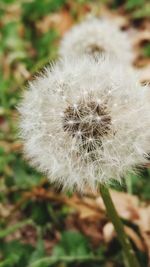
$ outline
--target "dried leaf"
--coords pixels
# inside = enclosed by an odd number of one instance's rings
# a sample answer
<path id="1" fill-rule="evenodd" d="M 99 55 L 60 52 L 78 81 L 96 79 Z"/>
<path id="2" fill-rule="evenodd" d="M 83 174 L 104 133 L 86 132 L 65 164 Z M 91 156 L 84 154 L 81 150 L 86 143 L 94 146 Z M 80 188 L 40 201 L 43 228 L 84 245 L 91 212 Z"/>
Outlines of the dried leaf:
<path id="1" fill-rule="evenodd" d="M 104 240 L 106 243 L 110 243 L 115 236 L 116 236 L 113 224 L 110 222 L 109 222 L 105 224 L 103 228 L 103 236 Z"/>
<path id="2" fill-rule="evenodd" d="M 149 256 L 149 262 L 150 260 L 150 206 L 146 206 L 148 207 L 141 207 L 139 210 L 139 217 L 140 215 L 138 222 L 137 220 L 138 227 L 139 225 L 140 232 L 142 236 L 145 243 L 146 248 Z"/>
<path id="3" fill-rule="evenodd" d="M 111 195 L 115 206 L 120 216 L 125 219 L 130 220 L 135 220 L 135 221 L 139 218 L 138 209 L 138 203 L 139 201 L 137 197 L 126 193 L 120 192 L 115 191 L 111 190 Z M 105 208 L 104 204 L 101 197 L 98 197 L 96 201 L 100 208 L 104 210 Z"/>
<path id="4" fill-rule="evenodd" d="M 50 15 L 46 16 L 41 20 L 36 23 L 36 26 L 37 30 L 41 32 L 41 33 L 45 33 L 49 31 L 52 28 L 56 28 L 60 34 L 61 35 L 63 35 L 71 26 L 73 22 L 70 13 L 65 10 L 63 10 L 58 13 L 54 13 Z"/>
<path id="5" fill-rule="evenodd" d="M 145 247 L 141 239 L 138 235 L 132 228 L 125 226 L 125 231 L 126 233 L 134 243 L 138 249 L 144 252 L 145 251 Z M 107 243 L 111 242 L 114 237 L 116 236 L 116 232 L 115 232 L 113 224 L 109 222 L 109 223 L 106 224 L 103 229 L 103 234 L 105 242 Z"/>

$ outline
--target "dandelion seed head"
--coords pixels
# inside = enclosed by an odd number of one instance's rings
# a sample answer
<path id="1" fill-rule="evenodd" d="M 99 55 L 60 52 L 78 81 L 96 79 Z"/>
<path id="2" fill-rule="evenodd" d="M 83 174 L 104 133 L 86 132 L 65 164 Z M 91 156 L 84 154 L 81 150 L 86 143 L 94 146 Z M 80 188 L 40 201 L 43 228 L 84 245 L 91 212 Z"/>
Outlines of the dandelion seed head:
<path id="1" fill-rule="evenodd" d="M 112 21 L 105 18 L 96 18 L 92 17 L 71 28 L 71 30 L 66 33 L 61 42 L 60 49 L 60 54 L 62 57 L 67 56 L 82 56 L 82 54 L 91 55 L 97 58 L 101 54 L 108 53 L 112 56 L 117 58 L 125 63 L 130 63 L 133 59 L 133 52 L 131 48 L 131 44 L 128 36 L 126 32 L 121 31 L 117 25 Z"/>
<path id="2" fill-rule="evenodd" d="M 149 151 L 150 133 L 150 111 L 149 102 L 146 97 L 148 93 L 148 87 L 143 87 L 138 83 L 134 71 L 128 67 L 120 65 L 118 62 L 110 61 L 109 57 L 99 57 L 96 62 L 93 57 L 84 57 L 76 59 L 65 58 L 56 63 L 53 67 L 48 67 L 43 74 L 30 83 L 28 90 L 25 91 L 22 101 L 19 107 L 20 117 L 20 134 L 24 144 L 24 154 L 28 158 L 30 163 L 40 171 L 45 173 L 51 181 L 66 188 L 82 191 L 88 186 L 94 191 L 97 187 L 98 183 L 106 183 L 113 179 L 121 181 L 122 177 L 126 175 L 128 171 L 135 171 L 135 166 L 144 164 L 148 161 L 146 156 Z M 61 98 L 65 96 L 65 101 Z M 58 87 L 62 89 L 59 92 Z"/>

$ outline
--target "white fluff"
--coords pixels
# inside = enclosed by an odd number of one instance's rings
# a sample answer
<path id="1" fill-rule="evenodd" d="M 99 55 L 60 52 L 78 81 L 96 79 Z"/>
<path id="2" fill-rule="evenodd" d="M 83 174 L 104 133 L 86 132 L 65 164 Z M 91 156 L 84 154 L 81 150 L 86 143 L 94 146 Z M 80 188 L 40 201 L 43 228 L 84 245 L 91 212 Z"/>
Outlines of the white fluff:
<path id="1" fill-rule="evenodd" d="M 66 33 L 61 42 L 60 49 L 59 53 L 61 57 L 68 56 L 82 56 L 82 54 L 91 54 L 96 55 L 103 52 L 107 53 L 121 61 L 125 63 L 131 63 L 133 56 L 130 41 L 128 36 L 125 32 L 121 32 L 118 26 L 113 22 L 107 19 L 90 18 L 71 28 L 71 30 Z M 96 50 L 95 52 L 92 50 Z"/>
<path id="2" fill-rule="evenodd" d="M 64 59 L 52 66 L 45 69 L 44 73 L 42 74 L 29 84 L 28 90 L 24 93 L 22 101 L 19 107 L 20 119 L 21 136 L 24 142 L 24 149 L 25 155 L 35 167 L 46 174 L 51 182 L 56 182 L 57 185 L 61 185 L 65 188 L 73 189 L 84 191 L 86 186 L 89 186 L 92 190 L 96 189 L 98 182 L 107 183 L 111 179 L 115 179 L 121 182 L 121 178 L 126 175 L 128 171 L 134 171 L 135 166 L 146 163 L 146 153 L 149 152 L 150 136 L 150 106 L 145 97 L 148 89 L 140 86 L 134 72 L 130 69 L 106 58 L 101 58 L 96 61 L 92 58 L 84 56 L 80 59 Z M 91 140 L 87 138 L 83 146 L 83 140 L 79 136 L 80 132 L 76 132 L 73 137 L 64 127 L 64 113 L 69 106 L 73 107 L 78 110 L 78 105 L 82 100 L 82 111 L 87 108 L 87 102 L 93 101 L 99 105 L 106 104 L 111 120 L 111 130 L 99 139 L 95 139 Z M 93 112 L 87 116 L 80 117 L 80 123 L 86 120 L 89 124 L 90 118 Z M 93 147 L 88 150 L 87 147 Z"/>

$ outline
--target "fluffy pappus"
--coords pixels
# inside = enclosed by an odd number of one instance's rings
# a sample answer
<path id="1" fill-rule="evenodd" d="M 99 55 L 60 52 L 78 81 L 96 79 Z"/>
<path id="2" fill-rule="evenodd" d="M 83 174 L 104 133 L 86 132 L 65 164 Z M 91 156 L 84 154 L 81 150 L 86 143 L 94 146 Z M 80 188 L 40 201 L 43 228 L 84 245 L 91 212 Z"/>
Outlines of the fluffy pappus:
<path id="1" fill-rule="evenodd" d="M 149 102 L 145 100 L 145 95 L 148 89 L 140 85 L 134 71 L 106 57 L 101 57 L 95 61 L 93 57 L 84 57 L 76 59 L 65 58 L 52 66 L 47 67 L 43 73 L 30 83 L 28 88 L 25 92 L 19 107 L 20 117 L 20 132 L 24 145 L 24 153 L 32 165 L 47 175 L 50 181 L 62 186 L 67 189 L 83 191 L 89 186 L 94 191 L 99 183 L 107 183 L 111 179 L 115 179 L 121 182 L 122 177 L 126 175 L 128 171 L 134 171 L 136 165 L 141 165 L 147 162 L 147 152 L 149 152 L 150 132 L 150 109 Z"/>
<path id="2" fill-rule="evenodd" d="M 133 59 L 133 52 L 131 48 L 131 44 L 128 36 L 126 32 L 121 31 L 117 25 L 112 21 L 105 18 L 88 18 L 88 19 L 76 25 L 69 30 L 64 36 L 62 40 L 60 45 L 60 49 L 59 53 L 61 57 L 68 56 L 82 56 L 82 54 L 86 54 L 90 55 L 97 56 L 103 53 L 107 53 L 121 61 L 125 63 L 131 63 Z"/>

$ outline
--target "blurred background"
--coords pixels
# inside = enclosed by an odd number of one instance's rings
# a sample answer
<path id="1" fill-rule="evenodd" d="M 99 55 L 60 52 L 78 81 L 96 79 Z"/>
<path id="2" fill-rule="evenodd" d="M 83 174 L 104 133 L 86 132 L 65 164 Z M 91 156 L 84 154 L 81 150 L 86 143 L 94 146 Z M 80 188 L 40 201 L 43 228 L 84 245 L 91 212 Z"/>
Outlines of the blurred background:
<path id="1" fill-rule="evenodd" d="M 47 267 L 51 266 L 62 267 L 99 267 L 124 267 L 124 260 L 121 249 L 112 226 L 107 217 L 101 196 L 89 194 L 85 196 L 60 193 L 53 189 L 44 176 L 32 169 L 24 159 L 22 153 L 22 145 L 19 139 L 17 126 L 18 118 L 16 107 L 23 91 L 27 85 L 27 81 L 33 78 L 34 74 L 50 61 L 57 59 L 59 42 L 66 31 L 74 24 L 80 21 L 89 14 L 108 17 L 117 23 L 121 30 L 128 32 L 134 51 L 134 59 L 133 66 L 139 71 L 142 84 L 150 81 L 150 2 L 146 0 L 101 0 L 75 0 L 0 0 L 0 122 L 0 267 Z M 117 209 L 126 226 L 126 231 L 130 238 L 136 251 L 142 267 L 148 266 L 150 255 L 150 169 L 147 165 L 144 169 L 139 169 L 139 176 L 128 175 L 127 186 L 123 186 L 113 183 L 111 193 Z"/>

